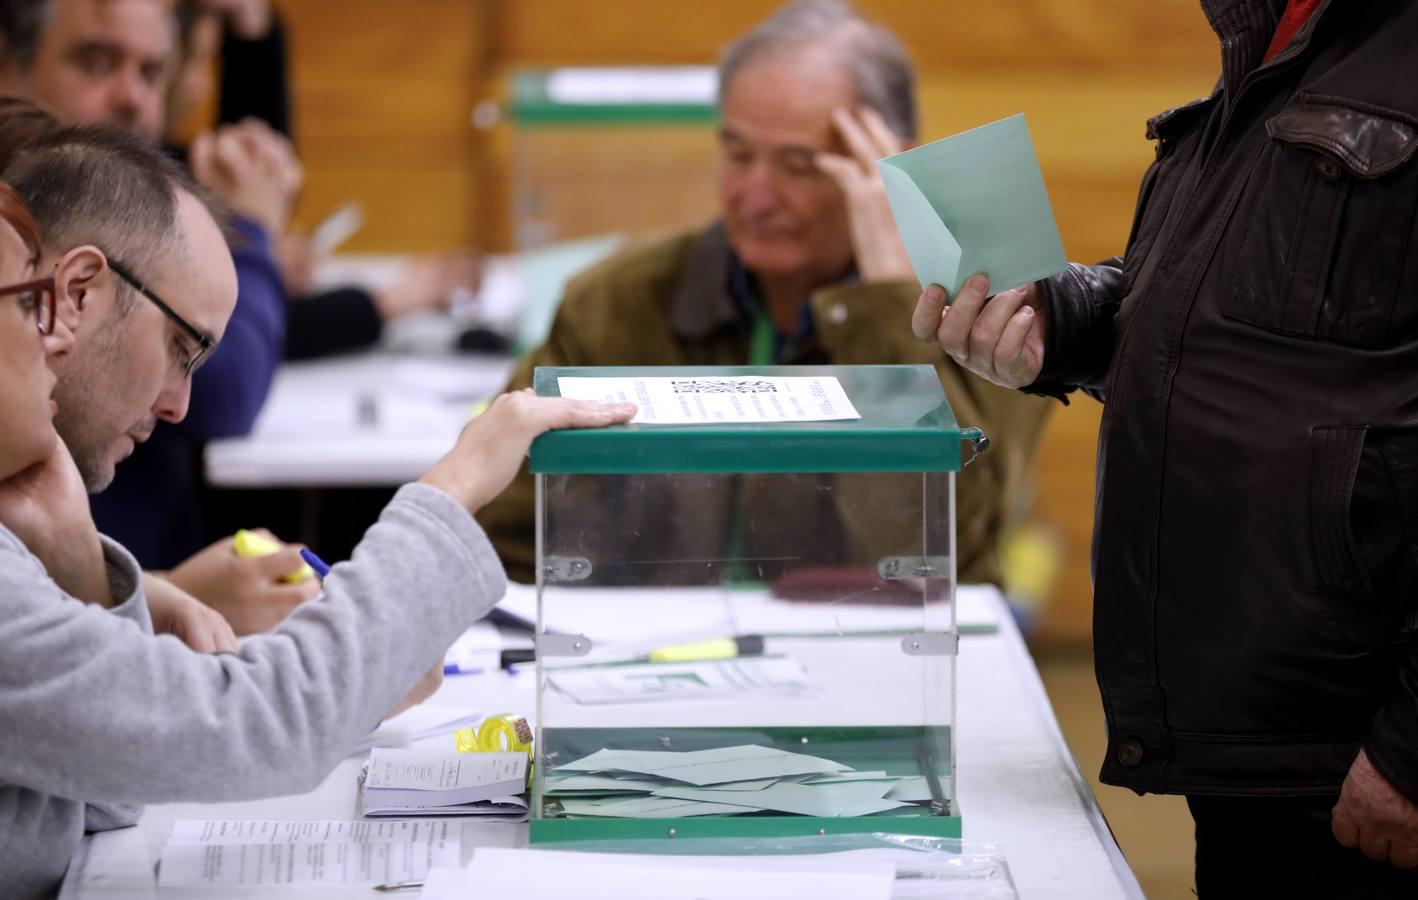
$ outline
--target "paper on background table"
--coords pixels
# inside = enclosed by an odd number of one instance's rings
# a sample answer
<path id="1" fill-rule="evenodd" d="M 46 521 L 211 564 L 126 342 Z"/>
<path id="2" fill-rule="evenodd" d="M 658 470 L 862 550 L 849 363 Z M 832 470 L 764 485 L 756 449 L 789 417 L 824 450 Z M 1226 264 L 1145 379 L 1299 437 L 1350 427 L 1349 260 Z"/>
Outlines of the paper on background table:
<path id="1" fill-rule="evenodd" d="M 452 900 L 475 896 L 574 897 L 582 900 L 780 900 L 791 897 L 811 897 L 815 900 L 888 900 L 893 889 L 896 867 L 891 861 L 878 859 L 830 859 L 822 854 L 809 857 L 671 857 L 496 848 L 479 848 L 460 881 L 441 873 L 423 892 L 425 900 Z"/>
<path id="2" fill-rule="evenodd" d="M 639 408 L 631 424 L 660 425 L 796 422 L 846 420 L 861 418 L 835 376 L 610 377 L 559 376 L 558 385 L 562 397 L 611 402 L 633 402 Z"/>
<path id="3" fill-rule="evenodd" d="M 993 294 L 1060 272 L 1068 264 L 1023 114 L 1017 115 L 887 157 L 878 162 L 892 212 L 915 273 L 923 286 L 934 283 L 944 286 L 953 298 L 968 277 L 979 272 L 989 276 Z"/>
<path id="4" fill-rule="evenodd" d="M 800 663 L 789 658 L 756 656 L 726 660 L 663 664 L 658 663 L 598 665 L 552 669 L 549 679 L 555 689 L 584 705 L 735 699 L 755 700 L 800 698 L 816 694 L 815 687 Z"/>

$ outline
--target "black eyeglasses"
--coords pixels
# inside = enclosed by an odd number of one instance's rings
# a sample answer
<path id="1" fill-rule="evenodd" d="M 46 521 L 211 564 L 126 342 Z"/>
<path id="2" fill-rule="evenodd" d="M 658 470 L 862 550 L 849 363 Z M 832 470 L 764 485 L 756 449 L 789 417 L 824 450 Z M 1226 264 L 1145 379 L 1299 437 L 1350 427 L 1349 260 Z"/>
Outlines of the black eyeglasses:
<path id="1" fill-rule="evenodd" d="M 216 348 L 216 342 L 211 338 L 186 321 L 155 293 L 138 280 L 122 265 L 110 257 L 107 263 L 114 273 L 154 304 L 198 346 L 198 351 L 184 361 L 182 365 L 185 373 L 190 376 Z"/>
<path id="2" fill-rule="evenodd" d="M 22 305 L 28 309 L 33 309 L 39 334 L 44 337 L 52 334 L 55 325 L 57 303 L 53 276 L 41 279 L 0 287 L 0 296 L 8 296 L 17 295 Z"/>

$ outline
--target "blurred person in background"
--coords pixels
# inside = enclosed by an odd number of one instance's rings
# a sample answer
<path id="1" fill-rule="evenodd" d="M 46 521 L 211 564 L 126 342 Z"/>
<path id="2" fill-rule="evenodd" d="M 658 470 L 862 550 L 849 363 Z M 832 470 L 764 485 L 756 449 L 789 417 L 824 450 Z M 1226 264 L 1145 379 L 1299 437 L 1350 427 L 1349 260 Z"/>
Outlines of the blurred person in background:
<path id="1" fill-rule="evenodd" d="M 200 136 L 191 146 L 191 171 L 236 212 L 234 252 L 240 297 L 220 351 L 194 376 L 192 414 L 179 424 L 163 423 L 117 475 L 85 472 L 87 485 L 94 493 L 94 513 L 101 529 L 127 545 L 146 567 L 164 569 L 178 566 L 205 543 L 198 498 L 201 481 L 201 449 L 207 440 L 248 433 L 263 404 L 284 346 L 286 303 L 273 243 L 285 226 L 302 173 L 289 142 L 267 125 L 250 119 Z M 167 89 L 175 69 L 178 28 L 174 10 L 167 0 L 8 0 L 0 6 L 0 90 L 35 99 L 70 123 L 111 125 L 155 142 L 163 135 Z M 198 569 L 190 583 L 199 597 L 219 605 L 234 585 L 209 567 Z"/>
<path id="2" fill-rule="evenodd" d="M 178 4 L 181 50 L 176 74 L 168 90 L 167 136 L 170 143 L 181 144 L 200 128 L 194 121 L 214 105 L 219 125 L 254 117 L 295 142 L 289 84 L 286 32 L 278 12 L 268 0 L 182 0 Z M 390 284 L 368 288 L 356 284 L 317 290 L 313 273 L 322 261 L 309 235 L 287 228 L 275 247 L 286 291 L 292 302 L 288 310 L 285 359 L 306 359 L 363 349 L 378 342 L 387 324 L 405 316 L 446 309 L 458 292 L 475 293 L 480 282 L 480 263 L 476 255 L 465 251 L 426 255 L 410 261 Z"/>
<path id="3" fill-rule="evenodd" d="M 719 66 L 722 217 L 706 228 L 626 249 L 570 281 L 546 343 L 522 361 L 508 389 L 527 387 L 537 366 L 848 364 L 928 364 L 935 367 L 959 422 L 983 428 L 992 445 L 959 479 L 958 570 L 962 580 L 999 581 L 999 544 L 1043 430 L 1049 404 L 1002 389 L 960 368 L 937 348 L 921 347 L 907 325 L 920 288 L 895 228 L 875 162 L 916 140 L 917 118 L 913 68 L 896 38 L 837 0 L 806 0 L 786 6 L 726 49 Z M 513 579 L 530 582 L 534 576 L 534 482 L 525 468 L 510 490 L 479 514 Z M 705 540 L 688 526 L 666 535 L 667 512 L 640 503 L 639 518 L 627 518 L 607 540 L 638 534 L 656 541 L 679 540 L 687 545 Z M 858 523 L 852 544 L 891 532 L 885 523 Z M 830 514 L 820 517 L 824 561 L 834 556 Z M 715 532 L 708 503 L 682 517 Z M 768 492 L 744 491 L 745 503 L 771 503 Z M 808 488 L 802 502 L 822 502 L 826 493 Z M 763 535 L 763 542 L 802 540 L 800 535 Z M 763 558 L 783 549 L 763 544 L 751 548 Z M 758 510 L 750 519 L 771 521 L 774 513 Z M 674 554 L 659 547 L 649 555 Z"/>
<path id="4" fill-rule="evenodd" d="M 234 250 L 241 296 L 222 348 L 194 378 L 192 413 L 180 424 L 163 423 L 107 483 L 90 478 L 95 518 L 151 569 L 171 570 L 171 579 L 227 615 L 242 633 L 272 626 L 299 601 L 314 595 L 316 584 L 290 585 L 270 576 L 275 561 L 237 559 L 229 536 L 211 540 L 202 499 L 201 450 L 207 440 L 247 434 L 260 410 L 285 349 L 288 306 L 275 247 L 285 229 L 302 172 L 289 142 L 272 126 L 289 127 L 284 85 L 284 58 L 278 20 L 268 4 L 246 0 L 203 5 L 185 33 L 172 6 L 163 0 L 9 0 L 0 6 L 0 88 L 27 94 L 73 122 L 111 124 L 153 140 L 160 138 L 181 68 L 178 47 L 197 22 L 219 23 L 235 36 L 223 44 L 230 64 L 255 67 L 256 73 L 227 81 L 248 87 L 223 92 L 223 109 L 242 120 L 196 136 L 188 153 L 194 174 L 238 212 Z M 324 316 L 336 350 L 367 340 L 367 295 L 309 307 Z M 431 294 L 450 295 L 420 270 L 389 294 L 400 313 L 410 311 Z M 320 332 L 322 323 L 308 318 L 306 332 Z"/>

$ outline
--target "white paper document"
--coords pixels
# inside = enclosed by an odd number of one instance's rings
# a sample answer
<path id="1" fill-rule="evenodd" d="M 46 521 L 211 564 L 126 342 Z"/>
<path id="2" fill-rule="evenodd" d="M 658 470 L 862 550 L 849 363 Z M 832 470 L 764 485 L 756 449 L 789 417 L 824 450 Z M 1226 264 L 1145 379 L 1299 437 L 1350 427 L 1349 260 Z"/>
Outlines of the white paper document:
<path id="1" fill-rule="evenodd" d="M 861 418 L 835 376 L 597 377 L 566 376 L 557 378 L 562 397 L 613 402 L 634 402 L 639 408 L 631 423 L 673 425 L 726 423 L 773 423 L 848 420 Z"/>
<path id="2" fill-rule="evenodd" d="M 325 821 L 311 822 L 178 820 L 162 853 L 159 872 L 160 887 L 180 887 L 380 884 L 422 879 L 431 868 L 457 866 L 461 857 L 461 827 L 449 822 L 391 821 Z"/>
<path id="3" fill-rule="evenodd" d="M 474 802 L 523 792 L 526 783 L 528 756 L 523 752 L 501 753 L 467 753 L 376 748 L 371 753 L 365 784 L 366 804 L 409 805 L 444 806 Z"/>
<path id="4" fill-rule="evenodd" d="M 585 705 L 735 699 L 795 699 L 814 695 L 817 691 L 799 661 L 780 657 L 743 657 L 729 660 L 667 664 L 621 664 L 558 668 L 548 675 L 554 688 Z"/>
<path id="5" fill-rule="evenodd" d="M 580 853 L 526 849 L 478 848 L 460 886 L 463 893 L 456 893 L 453 878 L 440 878 L 435 886 L 441 891 L 432 895 L 427 889 L 423 896 L 441 900 L 472 896 L 574 897 L 580 900 L 779 900 L 791 897 L 810 897 L 816 900 L 889 900 L 893 887 L 896 868 L 889 860 L 831 859 L 823 855 L 804 857 L 682 857 Z"/>

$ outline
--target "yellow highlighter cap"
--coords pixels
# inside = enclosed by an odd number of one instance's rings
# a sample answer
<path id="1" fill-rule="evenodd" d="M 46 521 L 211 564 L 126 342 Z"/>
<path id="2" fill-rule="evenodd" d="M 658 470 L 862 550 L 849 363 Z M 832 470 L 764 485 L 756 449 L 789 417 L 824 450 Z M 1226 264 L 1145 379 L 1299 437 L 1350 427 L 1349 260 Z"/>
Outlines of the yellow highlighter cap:
<path id="1" fill-rule="evenodd" d="M 271 555 L 282 549 L 280 544 L 256 532 L 242 529 L 236 532 L 233 539 L 236 554 L 240 557 L 247 558 Z M 281 577 L 284 582 L 296 584 L 314 576 L 314 570 L 307 564 L 303 562 L 300 567 Z"/>
<path id="2" fill-rule="evenodd" d="M 714 639 L 692 643 L 659 648 L 649 653 L 648 658 L 651 662 L 662 663 L 717 660 L 734 658 L 739 655 L 738 644 L 732 639 Z"/>

